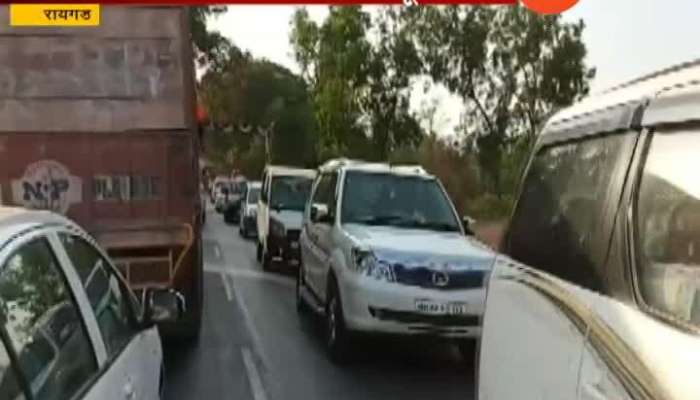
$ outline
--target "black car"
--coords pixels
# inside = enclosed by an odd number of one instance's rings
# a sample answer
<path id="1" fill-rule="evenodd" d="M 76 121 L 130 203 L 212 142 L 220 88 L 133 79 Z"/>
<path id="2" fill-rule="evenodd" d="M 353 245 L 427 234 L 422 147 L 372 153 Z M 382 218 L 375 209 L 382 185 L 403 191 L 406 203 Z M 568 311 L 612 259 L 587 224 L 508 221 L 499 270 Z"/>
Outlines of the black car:
<path id="1" fill-rule="evenodd" d="M 247 182 L 243 181 L 232 184 L 232 190 L 228 202 L 223 207 L 223 216 L 224 222 L 232 224 L 238 224 L 240 221 L 240 210 L 243 199 L 246 197 L 247 189 Z"/>

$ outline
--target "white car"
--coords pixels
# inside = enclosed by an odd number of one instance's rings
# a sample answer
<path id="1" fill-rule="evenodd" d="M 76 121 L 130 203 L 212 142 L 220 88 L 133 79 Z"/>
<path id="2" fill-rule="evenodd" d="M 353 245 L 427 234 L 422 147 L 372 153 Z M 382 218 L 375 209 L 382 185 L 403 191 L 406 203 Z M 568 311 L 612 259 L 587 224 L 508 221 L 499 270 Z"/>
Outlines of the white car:
<path id="1" fill-rule="evenodd" d="M 106 255 L 82 229 L 63 217 L 49 212 L 0 207 L 0 321 L 3 333 L 0 343 L 0 398 L 110 399 L 159 399 L 162 391 L 162 352 L 160 338 L 154 323 L 172 321 L 180 316 L 184 308 L 183 297 L 171 290 L 148 290 L 144 292 L 144 310 Z"/>
<path id="2" fill-rule="evenodd" d="M 301 229 L 302 217 L 313 180 L 316 174 L 315 170 L 275 166 L 267 166 L 264 171 L 262 182 L 263 182 L 257 209 L 257 230 L 258 234 L 257 259 L 261 262 L 263 269 L 268 269 L 275 263 L 281 263 L 295 267 L 299 264 L 299 236 Z"/>
<path id="3" fill-rule="evenodd" d="M 245 195 L 240 208 L 239 228 L 239 232 L 242 237 L 247 238 L 253 235 L 257 235 L 257 228 L 256 224 L 257 212 L 257 208 L 262 184 L 258 181 L 254 181 L 248 183 Z"/>
<path id="4" fill-rule="evenodd" d="M 475 340 L 481 334 L 480 323 L 485 297 L 484 285 L 495 257 L 492 251 L 474 238 L 466 234 L 460 219 L 439 180 L 419 167 L 396 167 L 385 164 L 372 164 L 343 160 L 333 160 L 321 167 L 308 203 L 300 241 L 302 260 L 297 279 L 297 304 L 300 311 L 309 308 L 325 316 L 327 345 L 331 358 L 342 362 L 350 353 L 354 333 L 380 333 L 402 335 L 419 335 L 454 341 L 466 357 L 472 359 Z"/>

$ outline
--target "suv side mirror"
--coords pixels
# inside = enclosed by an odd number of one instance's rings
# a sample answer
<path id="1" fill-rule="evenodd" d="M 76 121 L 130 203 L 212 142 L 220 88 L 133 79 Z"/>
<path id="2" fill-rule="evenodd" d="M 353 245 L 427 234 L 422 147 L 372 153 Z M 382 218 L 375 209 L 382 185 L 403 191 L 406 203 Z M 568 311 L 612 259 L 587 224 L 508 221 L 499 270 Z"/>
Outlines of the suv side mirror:
<path id="1" fill-rule="evenodd" d="M 468 236 L 474 236 L 475 234 L 474 229 L 475 223 L 476 225 L 476 220 L 467 215 L 462 216 L 462 221 L 465 232 Z"/>
<path id="2" fill-rule="evenodd" d="M 317 203 L 311 205 L 310 212 L 310 218 L 312 223 L 330 223 L 331 221 L 329 214 L 327 205 Z"/>
<path id="3" fill-rule="evenodd" d="M 164 289 L 158 288 L 146 288 L 143 294 L 143 322 L 146 327 L 158 323 L 176 322 L 182 317 L 186 309 L 186 302 L 184 296 L 176 290 L 169 288 Z"/>

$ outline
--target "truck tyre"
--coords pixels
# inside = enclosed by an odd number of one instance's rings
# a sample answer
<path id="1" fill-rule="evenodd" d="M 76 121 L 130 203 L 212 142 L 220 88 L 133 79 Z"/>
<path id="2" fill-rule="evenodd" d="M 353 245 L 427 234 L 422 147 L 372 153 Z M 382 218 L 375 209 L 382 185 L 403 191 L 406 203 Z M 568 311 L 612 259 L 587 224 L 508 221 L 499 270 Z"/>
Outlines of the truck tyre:
<path id="1" fill-rule="evenodd" d="M 352 343 L 352 334 L 346 327 L 343 314 L 342 302 L 340 297 L 337 282 L 332 276 L 328 286 L 328 291 L 325 323 L 326 321 L 326 343 L 328 354 L 332 362 L 336 364 L 343 364 L 348 362 L 350 358 Z"/>

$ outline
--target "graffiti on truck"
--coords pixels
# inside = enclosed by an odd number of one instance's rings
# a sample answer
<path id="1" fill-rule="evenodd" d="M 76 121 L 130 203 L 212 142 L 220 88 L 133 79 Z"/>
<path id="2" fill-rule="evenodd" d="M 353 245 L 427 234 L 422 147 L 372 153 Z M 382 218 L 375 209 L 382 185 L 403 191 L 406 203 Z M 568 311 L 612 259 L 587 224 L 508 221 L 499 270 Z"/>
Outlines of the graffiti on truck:
<path id="1" fill-rule="evenodd" d="M 68 211 L 71 205 L 82 202 L 82 181 L 79 177 L 71 175 L 67 167 L 54 160 L 41 160 L 28 166 L 21 178 L 12 181 L 12 187 L 13 201 L 17 204 L 33 209 L 45 209 L 64 214 Z"/>

